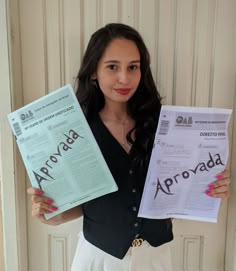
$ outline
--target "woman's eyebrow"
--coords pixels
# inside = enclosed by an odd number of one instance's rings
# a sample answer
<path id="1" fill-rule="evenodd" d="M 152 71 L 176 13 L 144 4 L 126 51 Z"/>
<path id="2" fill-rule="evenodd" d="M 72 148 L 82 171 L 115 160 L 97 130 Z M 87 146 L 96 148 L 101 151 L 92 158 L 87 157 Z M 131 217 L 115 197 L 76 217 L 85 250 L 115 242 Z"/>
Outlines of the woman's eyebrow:
<path id="1" fill-rule="evenodd" d="M 106 64 L 109 63 L 120 63 L 120 61 L 116 60 L 108 60 L 103 62 Z M 139 63 L 142 61 L 138 60 L 133 60 L 128 63 Z"/>
<path id="2" fill-rule="evenodd" d="M 138 60 L 134 60 L 129 63 L 140 63 L 142 61 Z"/>
<path id="3" fill-rule="evenodd" d="M 115 63 L 119 63 L 119 61 L 115 60 L 108 60 L 103 62 L 106 64 L 107 63 L 112 63 L 110 62 Z"/>

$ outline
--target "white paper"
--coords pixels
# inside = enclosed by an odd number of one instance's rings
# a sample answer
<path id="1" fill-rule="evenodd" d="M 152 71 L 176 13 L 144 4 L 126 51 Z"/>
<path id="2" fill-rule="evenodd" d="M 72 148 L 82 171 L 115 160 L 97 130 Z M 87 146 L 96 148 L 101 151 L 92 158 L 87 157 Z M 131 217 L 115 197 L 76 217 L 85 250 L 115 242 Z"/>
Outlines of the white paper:
<path id="1" fill-rule="evenodd" d="M 154 144 L 138 216 L 141 217 L 161 219 L 164 218 L 178 218 L 213 222 L 217 222 L 217 216 L 220 204 L 220 199 L 210 197 L 205 194 L 209 184 L 216 180 L 216 175 L 225 169 L 227 163 L 229 150 L 227 128 L 232 110 L 226 109 L 186 107 L 170 106 L 162 106 L 158 127 L 156 132 Z"/>
<path id="2" fill-rule="evenodd" d="M 69 84 L 9 114 L 8 118 L 14 134 L 26 168 L 33 187 L 44 189 L 44 196 L 54 199 L 54 205 L 58 207 L 58 211 L 52 213 L 44 216 L 47 218 L 53 217 L 57 214 L 95 198 L 118 190 L 117 186 L 111 174 L 91 131 L 73 91 Z"/>

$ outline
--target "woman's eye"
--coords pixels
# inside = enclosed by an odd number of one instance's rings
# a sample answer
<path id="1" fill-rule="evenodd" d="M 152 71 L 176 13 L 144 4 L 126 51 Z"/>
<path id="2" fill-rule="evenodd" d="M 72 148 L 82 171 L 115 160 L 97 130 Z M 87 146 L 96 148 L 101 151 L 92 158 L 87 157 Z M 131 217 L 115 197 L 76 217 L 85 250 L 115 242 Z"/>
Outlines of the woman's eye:
<path id="1" fill-rule="evenodd" d="M 117 70 L 117 66 L 113 64 L 112 64 L 107 67 L 111 70 Z"/>
<path id="2" fill-rule="evenodd" d="M 130 71 L 131 70 L 135 70 L 138 69 L 138 66 L 136 65 L 133 65 L 129 66 Z"/>

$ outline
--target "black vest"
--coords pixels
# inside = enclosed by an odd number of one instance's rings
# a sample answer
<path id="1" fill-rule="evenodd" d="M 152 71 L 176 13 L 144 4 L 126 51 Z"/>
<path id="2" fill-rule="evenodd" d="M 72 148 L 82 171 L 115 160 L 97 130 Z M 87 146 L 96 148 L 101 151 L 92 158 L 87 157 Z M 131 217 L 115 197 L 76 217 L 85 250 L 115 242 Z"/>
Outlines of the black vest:
<path id="1" fill-rule="evenodd" d="M 109 168 L 118 186 L 118 191 L 103 196 L 83 204 L 84 219 L 83 228 L 85 239 L 97 247 L 110 254 L 118 258 L 122 259 L 128 250 L 132 242 L 138 235 L 150 243 L 154 247 L 159 246 L 173 239 L 172 228 L 172 224 L 170 219 L 149 219 L 137 217 L 148 166 L 148 165 L 138 169 L 133 165 L 131 156 L 126 153 L 118 142 L 110 133 L 98 116 L 94 120 L 89 123 L 92 131 Z"/>

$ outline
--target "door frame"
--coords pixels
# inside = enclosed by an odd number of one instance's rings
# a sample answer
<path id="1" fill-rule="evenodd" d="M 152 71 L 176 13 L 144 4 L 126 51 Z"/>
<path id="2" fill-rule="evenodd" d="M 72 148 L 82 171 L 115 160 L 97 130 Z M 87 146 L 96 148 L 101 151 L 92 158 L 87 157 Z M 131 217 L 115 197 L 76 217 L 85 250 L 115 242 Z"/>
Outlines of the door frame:
<path id="1" fill-rule="evenodd" d="M 0 0 L 0 57 L 1 61 L 0 70 L 0 149 L 0 165 L 1 187 L 2 222 L 4 259 L 4 266 L 5 270 L 24 271 L 28 270 L 27 257 L 26 218 L 26 207 L 22 208 L 22 205 L 25 205 L 25 193 L 21 194 L 22 190 L 21 185 L 17 180 L 16 165 L 18 169 L 18 163 L 16 162 L 17 152 L 15 145 L 14 140 L 7 118 L 7 114 L 11 112 L 13 108 L 13 99 L 12 97 L 14 92 L 13 88 L 14 84 L 11 60 L 12 60 L 11 47 L 12 34 L 10 24 L 9 2 L 6 0 Z M 22 183 L 26 181 L 25 180 L 21 180 Z M 22 197 L 24 198 L 22 202 Z"/>

